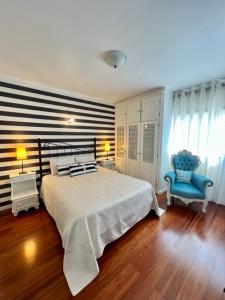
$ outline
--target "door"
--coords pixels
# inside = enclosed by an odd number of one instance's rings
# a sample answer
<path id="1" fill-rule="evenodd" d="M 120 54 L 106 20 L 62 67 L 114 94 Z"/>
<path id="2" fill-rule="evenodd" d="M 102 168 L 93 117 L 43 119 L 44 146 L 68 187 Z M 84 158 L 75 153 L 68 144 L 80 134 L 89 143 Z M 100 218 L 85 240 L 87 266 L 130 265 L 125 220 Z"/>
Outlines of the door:
<path id="1" fill-rule="evenodd" d="M 130 176 L 138 178 L 139 176 L 139 152 L 140 128 L 140 124 L 141 123 L 138 122 L 134 123 L 129 123 L 127 126 L 127 157 L 126 174 Z"/>
<path id="2" fill-rule="evenodd" d="M 136 122 L 140 122 L 141 103 L 141 101 L 139 100 L 134 100 L 136 101 L 127 102 L 127 123 Z"/>
<path id="3" fill-rule="evenodd" d="M 160 105 L 160 96 L 158 95 L 156 96 L 149 96 L 145 98 L 142 99 L 141 119 L 142 122 L 156 120 L 158 120 L 160 116 L 159 117 Z"/>
<path id="4" fill-rule="evenodd" d="M 158 129 L 158 121 L 148 121 L 146 122 L 142 122 L 141 125 L 141 143 L 140 147 L 141 151 L 140 162 L 140 179 L 150 182 L 154 189 L 156 189 L 156 179 L 157 153 Z"/>
<path id="5" fill-rule="evenodd" d="M 116 123 L 120 123 L 125 122 L 126 124 L 126 103 L 122 103 L 115 106 L 115 121 Z"/>
<path id="6" fill-rule="evenodd" d="M 116 151 L 115 164 L 116 168 L 119 172 L 123 173 L 125 172 L 125 168 L 126 150 L 126 123 L 118 123 L 120 124 L 116 124 Z"/>

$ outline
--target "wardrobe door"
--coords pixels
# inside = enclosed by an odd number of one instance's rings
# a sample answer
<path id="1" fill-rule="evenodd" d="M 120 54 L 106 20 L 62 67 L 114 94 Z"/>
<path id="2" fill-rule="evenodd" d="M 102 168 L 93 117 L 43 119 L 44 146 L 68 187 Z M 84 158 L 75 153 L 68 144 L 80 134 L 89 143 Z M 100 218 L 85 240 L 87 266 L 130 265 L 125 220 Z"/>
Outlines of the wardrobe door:
<path id="1" fill-rule="evenodd" d="M 136 122 L 140 122 L 141 105 L 141 101 L 139 100 L 135 100 L 133 101 L 127 102 L 127 123 Z"/>
<path id="2" fill-rule="evenodd" d="M 141 125 L 141 147 L 140 168 L 140 179 L 150 182 L 154 189 L 155 187 L 156 189 L 156 175 L 157 157 L 157 153 L 158 131 L 158 121 L 150 121 L 148 122 L 142 122 Z"/>
<path id="3" fill-rule="evenodd" d="M 145 98 L 142 99 L 141 119 L 142 123 L 144 121 L 150 121 L 159 119 L 160 105 L 160 96 L 158 95 L 156 96 L 149 96 Z"/>
<path id="4" fill-rule="evenodd" d="M 119 172 L 124 173 L 125 171 L 125 167 L 126 153 L 125 148 L 126 150 L 126 123 L 119 123 L 117 124 L 116 125 L 116 148 L 115 165 L 116 167 Z"/>
<path id="5" fill-rule="evenodd" d="M 139 176 L 139 153 L 140 127 L 140 123 L 135 123 L 129 123 L 127 126 L 127 156 L 126 173 L 127 175 L 138 178 Z"/>
<path id="6" fill-rule="evenodd" d="M 122 123 L 122 122 L 126 122 L 126 103 L 122 103 L 115 106 L 115 122 Z"/>

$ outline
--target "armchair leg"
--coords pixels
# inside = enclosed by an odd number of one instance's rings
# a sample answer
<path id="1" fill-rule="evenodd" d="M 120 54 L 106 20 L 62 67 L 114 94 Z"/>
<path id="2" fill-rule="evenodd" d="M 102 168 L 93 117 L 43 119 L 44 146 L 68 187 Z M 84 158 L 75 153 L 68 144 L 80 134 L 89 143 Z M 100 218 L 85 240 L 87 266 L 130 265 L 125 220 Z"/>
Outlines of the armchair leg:
<path id="1" fill-rule="evenodd" d="M 208 204 L 208 202 L 209 201 L 205 200 L 202 207 L 202 212 L 205 213 L 206 213 L 206 209 Z"/>
<path id="2" fill-rule="evenodd" d="M 171 196 L 168 195 L 167 198 L 167 205 L 170 206 L 171 204 Z"/>

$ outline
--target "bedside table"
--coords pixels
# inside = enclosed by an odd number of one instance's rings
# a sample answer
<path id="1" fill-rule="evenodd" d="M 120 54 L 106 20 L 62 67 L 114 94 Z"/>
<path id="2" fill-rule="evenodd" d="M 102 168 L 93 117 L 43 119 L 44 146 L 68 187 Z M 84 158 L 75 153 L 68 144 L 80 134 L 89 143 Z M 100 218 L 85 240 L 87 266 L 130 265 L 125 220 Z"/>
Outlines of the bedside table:
<path id="1" fill-rule="evenodd" d="M 107 160 L 102 160 L 100 163 L 100 165 L 101 167 L 109 169 L 113 171 L 116 171 L 115 164 L 113 160 L 109 159 Z"/>
<path id="2" fill-rule="evenodd" d="M 12 212 L 14 216 L 17 216 L 18 212 L 24 210 L 28 211 L 27 210 L 32 207 L 39 208 L 38 191 L 37 192 L 36 181 L 36 173 L 34 172 L 30 172 L 32 173 L 28 173 L 19 175 L 12 175 L 10 176 L 11 182 L 11 190 Z"/>

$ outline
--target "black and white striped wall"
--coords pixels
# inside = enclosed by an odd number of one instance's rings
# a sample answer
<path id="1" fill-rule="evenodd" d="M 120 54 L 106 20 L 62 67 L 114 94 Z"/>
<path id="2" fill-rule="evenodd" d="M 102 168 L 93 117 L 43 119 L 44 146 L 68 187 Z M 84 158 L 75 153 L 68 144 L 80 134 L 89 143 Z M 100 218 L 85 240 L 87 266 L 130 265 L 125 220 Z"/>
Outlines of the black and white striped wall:
<path id="1" fill-rule="evenodd" d="M 16 161 L 16 146 L 21 145 L 26 146 L 28 158 L 24 162 L 25 171 L 39 171 L 37 138 L 66 142 L 76 145 L 84 146 L 92 144 L 93 137 L 97 137 L 97 160 L 104 159 L 106 155 L 103 148 L 105 141 L 109 141 L 111 148 L 110 157 L 114 158 L 115 143 L 114 134 L 115 121 L 114 119 L 115 107 L 112 105 L 105 104 L 88 100 L 80 99 L 69 96 L 5 82 L 0 82 L 0 210 L 10 207 L 11 202 L 10 197 L 11 192 L 9 174 L 21 171 L 21 161 Z M 67 120 L 71 117 L 75 119 L 74 123 L 70 125 Z M 50 169 L 47 163 L 43 168 Z"/>

